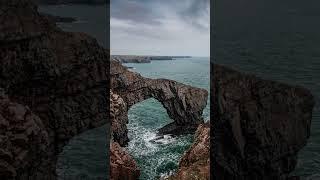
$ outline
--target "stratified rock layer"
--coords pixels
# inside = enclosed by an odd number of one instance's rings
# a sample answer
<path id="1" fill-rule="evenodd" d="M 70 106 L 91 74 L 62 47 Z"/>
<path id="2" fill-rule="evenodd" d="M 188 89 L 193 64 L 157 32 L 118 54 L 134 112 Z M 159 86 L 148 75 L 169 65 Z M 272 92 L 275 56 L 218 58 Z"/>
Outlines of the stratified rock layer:
<path id="1" fill-rule="evenodd" d="M 99 46 L 96 40 L 83 33 L 70 33 L 64 32 L 55 26 L 55 23 L 44 17 L 39 14 L 36 7 L 31 0 L 2 0 L 0 3 L 1 14 L 0 19 L 0 60 L 0 87 L 4 88 L 11 100 L 29 107 L 29 109 L 41 119 L 43 125 L 42 130 L 47 132 L 48 136 L 48 147 L 46 151 L 50 163 L 43 164 L 41 156 L 34 159 L 34 163 L 26 164 L 31 174 L 40 168 L 47 169 L 42 173 L 46 173 L 47 177 L 54 178 L 55 174 L 55 165 L 58 154 L 62 151 L 62 147 L 67 143 L 70 138 L 86 130 L 100 126 L 106 123 L 108 119 L 107 106 L 108 108 L 108 89 L 107 73 L 109 66 L 109 56 L 107 51 L 103 47 Z M 39 142 L 28 146 L 30 152 L 35 153 L 40 149 L 42 143 Z M 16 173 L 16 179 L 22 179 L 33 178 L 32 174 L 27 175 Z M 24 163 L 10 162 L 17 165 L 16 170 L 24 167 Z"/>
<path id="2" fill-rule="evenodd" d="M 200 124 L 195 134 L 195 139 L 191 147 L 184 154 L 181 159 L 179 164 L 179 168 L 176 174 L 168 178 L 170 180 L 189 180 L 193 179 L 202 180 L 209 180 L 210 178 L 210 127 L 210 123 L 206 123 L 204 124 Z"/>
<path id="3" fill-rule="evenodd" d="M 213 65 L 213 94 L 212 98 L 214 119 L 212 121 L 212 141 L 211 156 L 213 164 L 212 173 L 217 180 L 230 179 L 249 180 L 254 179 L 286 179 L 289 173 L 293 171 L 297 162 L 297 154 L 300 149 L 306 145 L 310 132 L 310 127 L 314 102 L 313 97 L 309 91 L 301 87 L 291 86 L 271 81 L 262 80 L 253 76 L 240 73 L 220 65 Z"/>
<path id="4" fill-rule="evenodd" d="M 207 102 L 208 93 L 206 90 L 182 84 L 175 81 L 164 79 L 154 79 L 144 78 L 139 74 L 128 70 L 118 62 L 114 61 L 111 61 L 111 87 L 114 92 L 122 97 L 129 108 L 133 105 L 149 98 L 155 98 L 160 102 L 167 111 L 170 118 L 174 120 L 174 122 L 158 130 L 160 134 L 180 134 L 194 132 L 199 124 L 203 122 L 202 114 Z"/>

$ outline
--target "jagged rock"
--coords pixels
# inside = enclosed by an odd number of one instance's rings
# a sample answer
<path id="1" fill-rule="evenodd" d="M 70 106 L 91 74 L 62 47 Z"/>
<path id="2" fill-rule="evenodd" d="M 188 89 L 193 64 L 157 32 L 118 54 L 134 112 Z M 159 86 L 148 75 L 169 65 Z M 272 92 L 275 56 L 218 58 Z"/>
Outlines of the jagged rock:
<path id="1" fill-rule="evenodd" d="M 204 124 L 200 124 L 195 134 L 195 136 L 194 141 L 192 145 L 184 154 L 181 159 L 179 163 L 179 168 L 176 174 L 171 176 L 166 179 L 171 180 L 188 180 L 192 179 L 203 180 L 209 180 L 210 178 L 210 142 L 210 123 L 206 123 Z"/>
<path id="2" fill-rule="evenodd" d="M 159 130 L 159 134 L 180 134 L 194 132 L 199 124 L 203 122 L 202 114 L 207 102 L 208 93 L 206 90 L 182 84 L 175 81 L 164 79 L 155 79 L 145 78 L 137 73 L 129 71 L 117 61 L 111 61 L 111 87 L 113 92 L 121 96 L 127 105 L 129 110 L 131 106 L 144 100 L 153 97 L 159 101 L 167 111 L 170 118 L 175 121 Z"/>
<path id="3" fill-rule="evenodd" d="M 52 168 L 47 169 L 49 161 L 49 158 L 47 152 L 49 148 L 49 138 L 44 126 L 38 116 L 31 112 L 29 108 L 13 102 L 9 100 L 7 96 L 0 95 L 0 121 L 1 125 L 0 136 L 0 179 L 15 179 L 20 178 L 39 179 L 50 178 L 46 172 Z"/>
<path id="4" fill-rule="evenodd" d="M 29 128 L 23 127 L 13 127 L 27 132 L 21 136 L 16 134 L 14 141 L 18 146 L 28 146 L 29 153 L 36 153 L 41 143 L 28 145 L 28 139 L 24 136 L 28 136 L 38 129 L 48 131 L 49 148 L 45 151 L 50 160 L 44 163 L 40 157 L 34 160 L 35 163 L 25 165 L 20 163 L 21 168 L 29 168 L 30 173 L 36 173 L 39 168 L 47 169 L 44 172 L 49 178 L 54 179 L 55 173 L 55 165 L 58 154 L 62 151 L 62 147 L 74 136 L 86 130 L 98 127 L 108 122 L 108 105 L 107 101 L 109 97 L 107 72 L 109 67 L 109 55 L 107 51 L 98 44 L 96 40 L 83 33 L 70 33 L 62 31 L 49 19 L 40 15 L 36 7 L 31 0 L 1 0 L 0 5 L 1 14 L 0 17 L 0 60 L 0 87 L 4 88 L 10 98 L 21 105 L 10 109 L 10 113 L 16 114 L 10 121 L 24 121 L 24 118 L 30 118 L 24 116 L 25 111 L 24 106 L 28 106 L 33 113 L 40 117 L 43 127 L 36 127 L 31 124 Z M 25 179 L 32 178 L 34 174 L 22 175 L 17 171 L 17 179 Z M 0 126 L 7 127 L 6 121 L 1 121 Z M 9 163 L 10 165 L 15 164 L 19 165 L 18 161 Z M 19 158 L 24 158 L 24 154 L 20 154 Z M 20 153 L 19 148 L 16 153 Z M 13 128 L 11 124 L 8 125 Z"/>
<path id="5" fill-rule="evenodd" d="M 140 175 L 140 171 L 137 166 L 135 161 L 128 153 L 124 151 L 120 145 L 116 142 L 114 142 L 110 144 L 110 172 L 111 170 L 110 175 L 111 180 L 124 180 L 122 179 L 130 180 L 134 180 L 138 179 Z"/>
<path id="6" fill-rule="evenodd" d="M 110 112 L 111 126 L 111 130 L 112 140 L 119 143 L 119 144 L 123 146 L 127 144 L 129 141 L 127 134 L 128 134 L 127 124 L 128 122 L 127 110 L 127 106 L 123 99 L 118 95 L 113 93 L 114 92 L 110 91 Z"/>
<path id="7" fill-rule="evenodd" d="M 110 176 L 111 180 L 120 180 L 125 179 L 132 180 L 139 179 L 140 171 L 137 166 L 135 161 L 120 145 L 124 146 L 128 141 L 127 132 L 128 132 L 126 124 L 128 123 L 127 111 L 127 107 L 125 102 L 119 95 L 115 94 L 110 90 L 110 116 L 112 125 L 111 126 L 111 135 L 112 135 L 110 143 Z"/>
<path id="8" fill-rule="evenodd" d="M 314 104 L 314 99 L 310 92 L 302 87 L 285 85 L 281 83 L 270 81 L 260 79 L 252 75 L 247 75 L 219 65 L 212 65 L 213 73 L 212 84 L 213 82 L 212 109 L 214 116 L 212 123 L 213 134 L 211 151 L 212 153 L 211 159 L 213 163 L 212 174 L 214 178 L 220 180 L 227 179 L 252 180 L 259 179 L 263 180 L 274 179 L 284 179 L 288 178 L 289 173 L 293 171 L 297 162 L 297 154 L 300 149 L 305 146 L 310 135 L 310 127 L 312 116 L 312 111 Z"/>

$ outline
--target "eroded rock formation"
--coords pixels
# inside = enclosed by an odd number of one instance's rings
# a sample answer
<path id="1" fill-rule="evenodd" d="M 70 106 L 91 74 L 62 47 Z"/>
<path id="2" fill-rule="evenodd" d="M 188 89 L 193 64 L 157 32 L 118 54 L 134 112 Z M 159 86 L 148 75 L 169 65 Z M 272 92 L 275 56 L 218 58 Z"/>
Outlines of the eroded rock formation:
<path id="1" fill-rule="evenodd" d="M 55 23 L 44 17 L 39 14 L 36 7 L 31 0 L 3 0 L 0 4 L 1 11 L 0 22 L 0 60 L 0 87 L 4 88 L 11 100 L 27 107 L 41 119 L 42 125 L 41 130 L 47 132 L 48 136 L 48 147 L 46 151 L 50 163 L 44 164 L 40 156 L 39 158 L 33 157 L 34 163 L 27 164 L 25 168 L 29 169 L 30 173 L 35 173 L 40 167 L 49 178 L 54 178 L 55 174 L 55 165 L 58 153 L 62 152 L 62 147 L 67 143 L 70 138 L 86 130 L 100 126 L 106 123 L 108 119 L 107 107 L 108 93 L 108 80 L 107 76 L 109 56 L 107 51 L 99 45 L 96 40 L 83 33 L 68 33 L 61 30 L 55 26 Z M 35 141 L 27 147 L 31 153 L 35 153 L 41 150 L 42 144 Z M 17 172 L 15 179 L 32 178 L 32 174 L 21 174 Z M 24 168 L 25 164 L 17 161 L 11 163 L 21 167 L 17 168 Z M 0 151 L 4 151 L 5 146 L 0 146 Z M 15 120 L 7 118 L 7 122 Z M 21 141 L 25 141 L 23 136 Z"/>
<path id="2" fill-rule="evenodd" d="M 133 105 L 149 98 L 155 98 L 160 102 L 167 111 L 170 118 L 174 120 L 174 122 L 158 130 L 160 134 L 178 134 L 194 132 L 199 124 L 203 122 L 202 114 L 207 102 L 208 93 L 206 90 L 182 84 L 175 81 L 164 79 L 155 79 L 145 78 L 137 73 L 129 71 L 117 61 L 111 61 L 111 84 L 112 90 L 123 98 L 129 108 Z"/>
<path id="3" fill-rule="evenodd" d="M 49 157 L 47 153 L 49 145 L 49 140 L 48 135 L 40 118 L 33 113 L 29 108 L 17 103 L 10 101 L 7 96 L 3 93 L 3 89 L 0 89 L 0 179 L 14 179 L 14 177 L 18 177 L 22 179 L 40 179 L 51 178 L 47 176 L 46 167 L 50 166 L 51 162 L 49 161 Z M 37 166 L 32 165 L 37 163 Z"/>
<path id="4" fill-rule="evenodd" d="M 195 134 L 194 141 L 192 145 L 184 154 L 180 160 L 179 164 L 179 168 L 176 174 L 168 178 L 170 180 L 189 180 L 193 179 L 202 180 L 209 180 L 210 178 L 210 127 L 210 123 L 206 123 L 204 124 L 200 124 Z"/>
<path id="5" fill-rule="evenodd" d="M 111 128 L 111 135 L 112 135 L 110 143 L 110 176 L 111 180 L 119 180 L 123 179 L 134 180 L 138 179 L 140 175 L 140 171 L 135 161 L 120 145 L 125 145 L 129 141 L 127 135 L 127 129 L 126 125 L 128 122 L 127 111 L 127 107 L 123 99 L 119 95 L 115 94 L 110 90 L 110 116 L 112 125 Z"/>
<path id="6" fill-rule="evenodd" d="M 136 164 L 135 160 L 125 151 L 122 148 L 117 142 L 114 142 L 110 144 L 110 179 L 113 180 L 120 180 L 124 179 L 129 180 L 135 180 L 139 179 L 140 173 L 140 171 Z"/>
<path id="7" fill-rule="evenodd" d="M 113 93 L 114 92 L 110 91 L 110 113 L 111 125 L 112 123 L 111 129 L 112 141 L 118 142 L 122 146 L 126 145 L 129 141 L 128 137 L 127 136 L 128 131 L 127 127 L 128 119 L 127 106 L 123 99 L 118 95 Z"/>
<path id="8" fill-rule="evenodd" d="M 313 97 L 309 91 L 303 88 L 295 86 L 291 86 L 271 81 L 263 80 L 251 75 L 247 75 L 219 65 L 212 66 L 213 72 L 213 85 L 212 108 L 214 116 L 212 123 L 212 143 L 211 150 L 212 154 L 211 158 L 213 163 L 212 173 L 215 179 L 221 180 L 226 179 L 235 179 L 244 180 L 259 179 L 263 180 L 272 179 L 286 179 L 290 172 L 294 171 L 297 161 L 297 154 L 300 149 L 305 146 L 310 135 L 310 127 L 314 102 Z"/>

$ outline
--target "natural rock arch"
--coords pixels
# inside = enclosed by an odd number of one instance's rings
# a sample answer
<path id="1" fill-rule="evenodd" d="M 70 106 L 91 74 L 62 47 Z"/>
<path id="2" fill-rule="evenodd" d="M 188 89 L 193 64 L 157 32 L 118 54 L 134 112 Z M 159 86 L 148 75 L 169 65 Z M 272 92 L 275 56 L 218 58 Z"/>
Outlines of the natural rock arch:
<path id="1" fill-rule="evenodd" d="M 174 122 L 167 125 L 159 130 L 159 134 L 178 134 L 194 132 L 199 124 L 203 122 L 202 113 L 207 103 L 208 92 L 206 90 L 182 84 L 175 81 L 164 79 L 156 79 L 144 78 L 139 74 L 128 70 L 118 62 L 112 60 L 110 64 L 111 66 L 111 87 L 114 93 L 121 97 L 123 99 L 125 108 L 124 113 L 127 116 L 128 109 L 133 105 L 149 98 L 154 98 L 160 102 L 166 110 L 170 118 L 174 120 Z M 128 141 L 127 137 L 127 133 L 125 125 L 122 125 L 122 131 L 117 131 L 119 136 L 117 138 L 122 146 Z M 121 117 L 125 119 L 119 121 L 124 123 L 128 121 L 126 117 Z"/>

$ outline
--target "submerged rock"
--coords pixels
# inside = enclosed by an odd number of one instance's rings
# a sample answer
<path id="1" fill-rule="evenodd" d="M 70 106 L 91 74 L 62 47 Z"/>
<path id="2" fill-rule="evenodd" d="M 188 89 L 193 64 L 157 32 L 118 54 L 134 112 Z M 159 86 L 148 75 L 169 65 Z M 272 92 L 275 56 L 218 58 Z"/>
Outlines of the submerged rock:
<path id="1" fill-rule="evenodd" d="M 273 81 L 263 80 L 254 76 L 241 73 L 220 65 L 212 65 L 213 75 L 212 84 L 213 82 L 212 109 L 214 114 L 212 123 L 213 137 L 212 136 L 211 160 L 213 163 L 211 170 L 213 177 L 220 180 L 227 179 L 251 180 L 259 179 L 263 180 L 274 179 L 286 179 L 295 168 L 297 161 L 297 153 L 305 146 L 310 135 L 310 128 L 314 103 L 313 97 L 309 91 L 301 87 L 295 86 L 291 86 Z"/>

